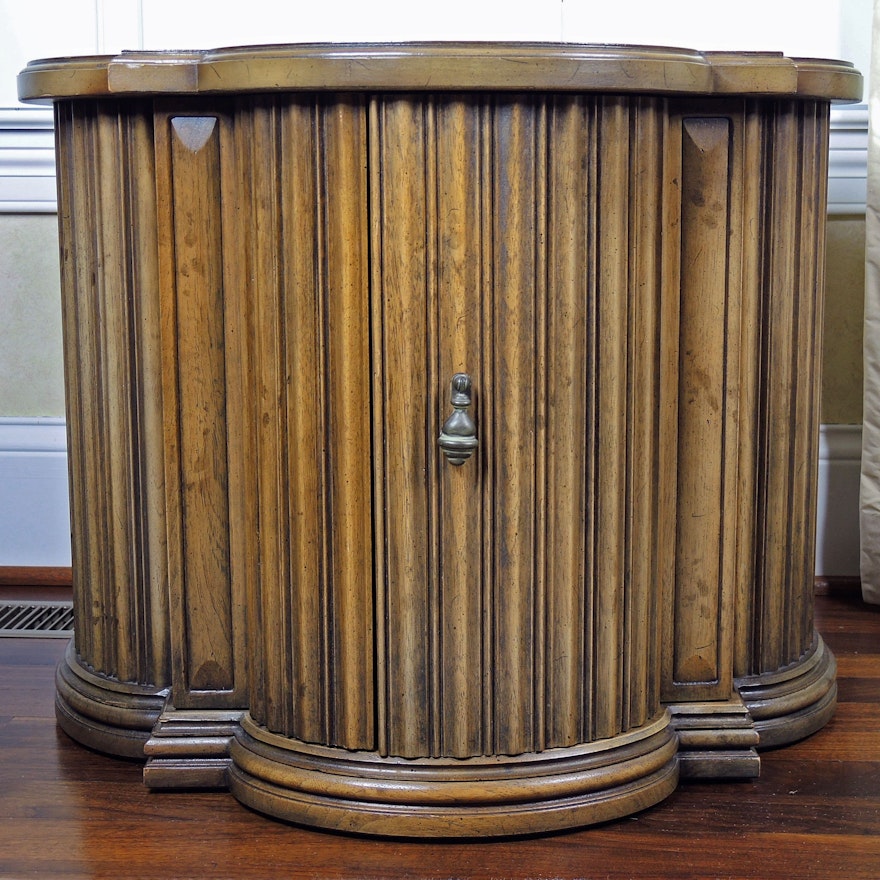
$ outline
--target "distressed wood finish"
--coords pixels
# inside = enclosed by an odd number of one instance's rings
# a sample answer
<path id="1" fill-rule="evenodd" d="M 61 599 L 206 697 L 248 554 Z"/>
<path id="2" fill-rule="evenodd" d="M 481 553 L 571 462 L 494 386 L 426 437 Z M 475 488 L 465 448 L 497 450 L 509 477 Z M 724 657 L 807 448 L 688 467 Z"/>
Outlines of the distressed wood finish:
<path id="1" fill-rule="evenodd" d="M 253 406 L 243 422 L 257 426 L 257 517 L 261 533 L 254 638 L 260 645 L 251 713 L 262 725 L 308 741 L 355 749 L 374 748 L 373 646 L 370 433 L 369 285 L 365 113 L 361 100 L 351 104 L 306 100 L 281 104 L 261 101 L 254 106 L 252 127 L 245 122 L 244 140 L 253 146 L 252 214 L 245 221 L 261 233 L 253 237 Z"/>
<path id="2" fill-rule="evenodd" d="M 259 636 L 266 663 L 232 752 L 231 785 L 238 796 L 256 807 L 326 825 L 391 833 L 509 833 L 614 816 L 654 801 L 675 784 L 674 735 L 659 699 L 656 563 L 653 552 L 658 415 L 649 391 L 660 383 L 659 285 L 663 116 L 658 100 L 543 96 L 418 98 L 411 94 L 329 105 L 281 97 L 254 103 L 253 221 L 274 254 L 305 254 L 298 262 L 260 263 L 253 368 L 260 456 L 272 468 L 260 482 L 259 516 L 273 539 L 261 550 Z M 448 406 L 448 379 L 459 370 L 472 374 L 481 448 L 469 466 L 451 468 L 436 444 Z M 374 807 L 338 810 L 338 800 L 355 800 L 365 778 L 372 779 Z M 344 266 L 357 294 L 346 307 L 329 274 Z M 269 559 L 290 544 L 313 554 L 307 566 Z M 539 786 L 546 816 L 541 822 L 523 806 Z M 344 612 L 341 575 L 359 592 L 359 604 Z M 347 730 L 341 698 L 350 687 L 357 729 Z M 333 486 L 360 479 L 361 489 L 333 503 Z M 322 576 L 321 552 L 335 554 L 345 565 Z M 371 277 L 367 279 L 362 235 L 370 229 Z M 321 793 L 305 782 L 306 771 L 325 775 Z M 331 424 L 344 395 L 350 399 L 344 422 Z M 347 520 L 378 533 L 347 536 Z M 344 627 L 353 633 L 350 651 L 333 633 Z M 287 503 L 297 505 L 298 516 L 277 522 Z M 344 169 L 339 185 L 322 189 L 324 180 Z M 363 190 L 369 154 L 370 214 Z M 599 805 L 598 792 L 616 791 L 614 801 Z M 296 283 L 283 277 L 288 267 L 303 275 Z M 356 428 L 360 421 L 372 426 L 372 440 Z M 280 592 L 273 573 L 290 578 Z"/>
<path id="3" fill-rule="evenodd" d="M 384 752 L 394 755 L 464 757 L 541 751 L 619 734 L 660 712 L 653 663 L 658 634 L 652 623 L 654 556 L 633 551 L 631 541 L 651 545 L 653 471 L 636 483 L 639 464 L 655 460 L 656 415 L 640 392 L 657 385 L 658 352 L 656 254 L 661 210 L 658 176 L 638 173 L 640 164 L 659 166 L 660 142 L 631 136 L 639 124 L 657 129 L 655 106 L 574 98 L 420 103 L 394 98 L 374 108 L 375 187 L 379 200 L 376 336 L 377 398 L 382 404 L 376 448 L 386 553 L 380 585 L 387 653 L 379 655 Z M 444 463 L 435 442 L 448 404 L 445 386 L 452 373 L 469 371 L 478 394 L 479 467 L 453 469 Z M 599 210 L 592 193 L 609 205 L 639 203 L 648 232 L 637 238 L 625 211 L 592 243 L 585 227 Z M 616 466 L 595 486 L 584 459 L 603 455 Z M 627 277 L 628 254 L 648 269 Z M 641 335 L 628 340 L 629 319 Z M 637 286 L 643 295 L 628 317 Z M 646 501 L 631 511 L 633 493 Z M 627 573 L 629 556 L 643 562 Z M 601 163 L 606 171 L 600 188 L 596 184 Z M 638 372 L 644 383 L 627 383 Z"/>
<path id="4" fill-rule="evenodd" d="M 824 222 L 826 198 L 828 119 L 822 108 L 811 102 L 779 101 L 756 125 L 760 148 L 774 160 L 765 162 L 758 185 L 763 184 L 768 213 L 762 231 L 765 266 L 758 303 L 762 311 L 754 356 L 758 358 L 755 484 L 755 568 L 747 605 L 750 617 L 742 619 L 736 672 L 738 689 L 751 712 L 764 745 L 787 743 L 794 731 L 809 732 L 827 721 L 833 712 L 835 695 L 835 660 L 814 630 L 810 595 L 796 586 L 811 578 L 815 553 L 815 499 L 818 462 L 819 387 L 822 315 L 824 304 Z M 747 109 L 749 124 L 755 125 L 756 107 Z M 785 224 L 779 220 L 781 214 L 792 219 Z"/>
<path id="5" fill-rule="evenodd" d="M 738 395 L 738 347 L 728 328 L 738 326 L 739 303 L 729 284 L 727 236 L 737 217 L 731 210 L 731 192 L 740 181 L 731 178 L 733 121 L 729 116 L 683 116 L 677 125 L 681 140 L 681 258 L 679 337 L 678 476 L 676 495 L 676 541 L 675 592 L 668 606 L 674 649 L 666 655 L 669 679 L 693 699 L 727 698 L 731 688 L 731 631 L 722 623 L 730 618 L 730 565 L 735 553 L 734 533 L 726 523 L 736 508 L 725 501 L 734 495 L 724 483 L 735 474 L 730 450 L 735 450 L 737 421 L 729 412 Z"/>
<path id="6" fill-rule="evenodd" d="M 681 776 L 756 776 L 759 747 L 787 743 L 821 727 L 835 708 L 834 659 L 813 630 L 811 598 L 827 101 L 857 97 L 859 77 L 847 65 L 785 58 L 595 47 L 413 46 L 296 47 L 34 63 L 20 78 L 24 98 L 56 97 L 77 625 L 76 646 L 58 668 L 58 717 L 71 735 L 96 748 L 148 759 L 143 778 L 153 788 L 227 785 L 242 802 L 284 818 L 331 828 L 392 835 L 509 835 L 599 822 L 642 809 L 667 796 Z M 478 449 L 456 468 L 437 446 L 456 372 L 470 375 Z"/>
<path id="7" fill-rule="evenodd" d="M 58 670 L 59 720 L 63 727 L 96 747 L 138 757 L 162 707 L 171 677 L 169 603 L 164 556 L 166 542 L 162 456 L 161 374 L 159 340 L 160 313 L 157 257 L 152 113 L 149 105 L 128 106 L 126 112 L 114 103 L 81 102 L 56 108 L 60 231 L 65 243 L 61 256 L 66 377 L 72 519 L 79 524 L 72 537 L 76 585 L 74 607 L 78 625 L 75 658 Z M 130 690 L 118 682 L 133 682 Z"/>
<path id="8" fill-rule="evenodd" d="M 227 375 L 235 371 L 233 346 L 227 345 L 228 274 L 224 264 L 236 254 L 225 213 L 230 206 L 219 195 L 231 186 L 228 158 L 231 134 L 223 116 L 167 113 L 156 117 L 157 188 L 160 202 L 159 249 L 163 294 L 163 382 L 165 470 L 169 531 L 168 568 L 172 628 L 173 702 L 177 709 L 237 705 L 246 697 L 243 688 L 243 627 L 233 618 L 243 599 L 235 595 L 231 541 L 228 426 L 236 426 L 235 414 L 228 411 Z"/>

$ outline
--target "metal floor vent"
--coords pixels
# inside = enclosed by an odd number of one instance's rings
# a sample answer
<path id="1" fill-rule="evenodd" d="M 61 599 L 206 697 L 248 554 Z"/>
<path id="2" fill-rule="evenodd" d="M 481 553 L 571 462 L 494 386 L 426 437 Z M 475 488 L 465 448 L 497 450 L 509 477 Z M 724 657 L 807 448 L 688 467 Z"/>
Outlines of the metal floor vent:
<path id="1" fill-rule="evenodd" d="M 5 600 L 0 602 L 0 637 L 47 637 L 70 638 L 73 634 L 73 618 L 72 601 L 59 600 L 19 601 Z"/>

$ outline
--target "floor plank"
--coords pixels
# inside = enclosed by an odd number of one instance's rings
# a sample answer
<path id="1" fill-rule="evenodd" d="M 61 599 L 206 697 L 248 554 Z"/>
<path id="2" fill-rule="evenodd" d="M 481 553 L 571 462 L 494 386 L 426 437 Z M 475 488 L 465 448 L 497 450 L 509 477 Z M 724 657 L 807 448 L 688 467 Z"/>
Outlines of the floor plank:
<path id="1" fill-rule="evenodd" d="M 880 610 L 864 606 L 855 597 L 831 594 L 817 597 L 817 624 L 839 661 L 839 708 L 830 725 L 806 741 L 764 754 L 761 778 L 747 782 L 687 782 L 662 804 L 635 817 L 586 830 L 518 840 L 456 842 L 372 840 L 302 829 L 255 814 L 223 792 L 149 792 L 141 783 L 141 766 L 84 750 L 58 730 L 53 719 L 54 667 L 66 647 L 61 639 L 0 639 L 0 877 L 119 878 L 417 878 L 684 878 L 759 878 L 763 880 L 878 880 L 880 876 Z"/>

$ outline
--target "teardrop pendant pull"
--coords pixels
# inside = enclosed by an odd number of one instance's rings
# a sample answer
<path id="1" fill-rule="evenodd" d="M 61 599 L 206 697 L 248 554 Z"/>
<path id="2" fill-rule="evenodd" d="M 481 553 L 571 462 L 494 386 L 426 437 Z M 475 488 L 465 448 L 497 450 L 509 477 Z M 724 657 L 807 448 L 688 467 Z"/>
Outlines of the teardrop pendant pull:
<path id="1" fill-rule="evenodd" d="M 450 396 L 453 412 L 443 424 L 438 442 L 450 464 L 458 466 L 462 464 L 470 457 L 477 446 L 476 425 L 467 410 L 472 401 L 471 384 L 470 375 L 463 373 L 456 373 L 451 380 Z"/>

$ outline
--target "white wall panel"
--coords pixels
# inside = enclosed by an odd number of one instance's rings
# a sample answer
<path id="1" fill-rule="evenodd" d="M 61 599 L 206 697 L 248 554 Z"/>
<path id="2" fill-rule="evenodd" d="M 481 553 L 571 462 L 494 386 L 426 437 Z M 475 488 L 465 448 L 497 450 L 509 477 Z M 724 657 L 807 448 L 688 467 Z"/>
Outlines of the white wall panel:
<path id="1" fill-rule="evenodd" d="M 276 0 L 250 0 L 246 4 L 233 0 L 198 0 L 183 4 L 174 0 L 143 0 L 143 21 L 144 47 L 148 49 L 177 48 L 196 48 L 263 43 L 327 41 L 480 40 L 524 40 L 555 41 L 561 39 L 561 0 L 446 0 L 439 2 L 418 3 L 411 0 L 377 0 L 367 3 L 354 0 L 326 0 L 319 2 L 279 4 Z"/>
<path id="2" fill-rule="evenodd" d="M 708 3 L 704 0 L 667 0 L 663 2 L 632 2 L 600 3 L 595 0 L 565 0 L 563 7 L 564 38 L 570 41 L 654 44 L 705 50 L 781 51 L 786 54 L 834 57 L 840 45 L 840 6 L 847 0 L 827 0 L 806 3 L 802 0 L 739 0 L 735 3 Z"/>
<path id="3" fill-rule="evenodd" d="M 28 61 L 36 58 L 75 54 L 94 54 L 97 50 L 95 0 L 49 0 L 45 2 L 25 0 L 0 0 L 0 107 L 11 107 L 17 105 L 16 75 Z"/>
<path id="4" fill-rule="evenodd" d="M 69 566 L 71 557 L 65 425 L 62 419 L 14 419 L 0 418 L 0 566 Z"/>
<path id="5" fill-rule="evenodd" d="M 815 574 L 823 576 L 859 576 L 859 494 L 862 428 L 858 425 L 823 425 L 820 432 L 816 555 Z"/>

